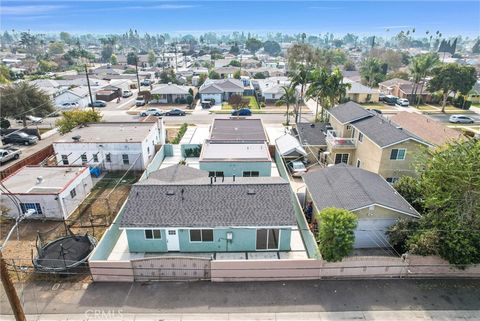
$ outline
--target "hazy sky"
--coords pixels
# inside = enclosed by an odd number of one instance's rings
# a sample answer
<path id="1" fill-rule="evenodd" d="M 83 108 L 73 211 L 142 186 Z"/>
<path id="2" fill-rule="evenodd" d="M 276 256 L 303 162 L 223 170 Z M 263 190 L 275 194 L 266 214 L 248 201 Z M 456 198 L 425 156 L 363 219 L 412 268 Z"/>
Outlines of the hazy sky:
<path id="1" fill-rule="evenodd" d="M 350 32 L 361 34 L 392 35 L 400 31 L 416 27 L 416 35 L 424 35 L 426 30 L 434 31 L 439 30 L 444 35 L 453 35 L 478 36 L 480 32 L 480 0 L 470 1 L 396 1 L 392 0 L 374 1 L 354 1 L 350 0 L 324 1 L 196 1 L 133 1 L 112 0 L 108 1 L 85 0 L 65 1 L 42 1 L 1 0 L 1 31 L 13 29 L 21 31 L 29 29 L 35 32 L 52 32 L 67 31 L 77 33 L 122 33 L 130 28 L 136 29 L 141 33 L 171 32 L 184 34 L 189 33 L 195 34 L 211 31 L 226 33 L 241 31 L 263 34 L 269 32 L 285 32 L 294 33 L 303 32 L 314 34 L 329 32 L 340 34 Z"/>

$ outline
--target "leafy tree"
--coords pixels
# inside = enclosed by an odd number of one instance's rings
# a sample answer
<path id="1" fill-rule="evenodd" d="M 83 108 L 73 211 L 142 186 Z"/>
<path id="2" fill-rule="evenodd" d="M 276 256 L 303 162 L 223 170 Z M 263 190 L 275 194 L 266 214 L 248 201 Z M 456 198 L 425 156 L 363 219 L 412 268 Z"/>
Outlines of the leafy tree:
<path id="1" fill-rule="evenodd" d="M 373 87 L 377 87 L 378 83 L 384 81 L 386 73 L 383 67 L 383 63 L 379 59 L 370 57 L 364 60 L 360 68 L 360 73 L 362 78 L 366 85 Z"/>
<path id="2" fill-rule="evenodd" d="M 398 193 L 420 213 L 423 213 L 425 209 L 424 201 L 422 193 L 422 188 L 418 179 L 413 177 L 407 176 L 402 176 L 393 186 Z"/>
<path id="3" fill-rule="evenodd" d="M 234 72 L 233 77 L 235 79 L 239 79 L 241 78 L 241 74 L 240 70 L 238 70 Z"/>
<path id="4" fill-rule="evenodd" d="M 127 55 L 127 64 L 130 65 L 134 65 L 136 64 L 138 60 L 138 56 L 133 52 L 129 52 Z"/>
<path id="5" fill-rule="evenodd" d="M 213 70 L 211 70 L 208 75 L 208 78 L 213 79 L 220 79 L 220 74 Z"/>
<path id="6" fill-rule="evenodd" d="M 54 71 L 58 69 L 58 65 L 56 62 L 47 60 L 40 60 L 38 63 L 38 65 L 39 71 L 43 73 L 50 72 Z"/>
<path id="7" fill-rule="evenodd" d="M 202 84 L 203 86 L 203 84 L 208 77 L 207 74 L 203 74 L 203 73 L 199 75 L 198 87 L 200 87 Z"/>
<path id="8" fill-rule="evenodd" d="M 388 80 L 396 78 L 407 80 L 409 80 L 410 76 L 410 75 L 408 72 L 404 71 L 397 71 L 395 72 L 391 72 L 386 75 L 385 80 Z"/>
<path id="9" fill-rule="evenodd" d="M 169 69 L 169 70 L 162 71 L 160 74 L 160 82 L 163 84 L 174 83 L 178 83 L 175 73 L 173 69 Z"/>
<path id="10" fill-rule="evenodd" d="M 56 121 L 56 125 L 60 133 L 63 134 L 67 133 L 79 125 L 83 123 L 96 122 L 100 122 L 102 118 L 101 112 L 88 109 L 87 110 L 73 109 L 75 110 L 64 111 L 62 118 Z"/>
<path id="11" fill-rule="evenodd" d="M 248 50 L 253 54 L 255 54 L 261 47 L 262 49 L 263 44 L 261 41 L 255 38 L 250 38 L 246 41 L 245 45 Z"/>
<path id="12" fill-rule="evenodd" d="M 237 44 L 238 43 L 234 43 L 233 47 L 232 45 L 229 51 L 229 53 L 230 53 L 234 55 L 238 55 L 240 53 L 240 49 Z"/>
<path id="13" fill-rule="evenodd" d="M 478 175 L 478 161 L 480 157 L 480 141 L 473 139 L 457 142 L 453 142 L 441 148 L 424 150 L 415 167 L 419 176 L 419 182 L 424 212 L 419 222 L 419 229 L 412 231 L 407 240 L 408 249 L 411 253 L 423 255 L 434 255 L 438 254 L 453 264 L 464 265 L 480 263 L 480 201 L 480 175 Z M 408 197 L 414 203 L 419 197 L 406 186 L 398 191 L 408 200 Z"/>
<path id="14" fill-rule="evenodd" d="M 54 108 L 53 107 L 52 101 L 49 95 L 42 91 L 36 86 L 23 81 L 22 82 L 14 83 L 0 88 L 0 100 L 2 103 L 0 117 L 7 118 L 21 118 L 23 121 L 23 125 L 26 126 L 27 122 L 26 116 L 31 115 L 41 117 L 43 117 L 53 112 Z"/>
<path id="15" fill-rule="evenodd" d="M 389 242 L 398 253 L 406 253 L 409 249 L 408 238 L 413 234 L 419 229 L 419 223 L 417 220 L 407 219 L 401 219 L 393 225 L 389 227 L 386 233 L 387 237 L 389 238 Z"/>
<path id="16" fill-rule="evenodd" d="M 67 32 L 60 32 L 60 36 L 59 34 L 61 41 L 62 41 L 67 44 L 70 44 L 72 40 L 71 35 Z"/>
<path id="17" fill-rule="evenodd" d="M 101 57 L 102 61 L 107 62 L 109 62 L 113 53 L 113 47 L 109 45 L 107 45 L 103 47 L 101 53 Z"/>
<path id="18" fill-rule="evenodd" d="M 356 67 L 353 61 L 349 60 L 344 64 L 344 70 L 347 71 L 355 71 L 356 69 Z"/>
<path id="19" fill-rule="evenodd" d="M 292 83 L 287 86 L 282 86 L 283 94 L 280 98 L 276 103 L 277 106 L 287 105 L 286 115 L 285 113 L 286 119 L 286 126 L 290 126 L 290 105 L 295 105 L 297 101 L 297 97 L 296 86 Z"/>
<path id="20" fill-rule="evenodd" d="M 114 65 L 118 64 L 118 60 L 116 55 L 114 54 L 112 54 L 110 58 L 110 64 Z"/>
<path id="21" fill-rule="evenodd" d="M 4 118 L 0 118 L 0 128 L 4 129 L 8 129 L 11 125 L 9 120 Z"/>
<path id="22" fill-rule="evenodd" d="M 369 56 L 369 57 L 373 57 L 387 64 L 388 68 L 386 69 L 389 71 L 394 71 L 399 69 L 403 64 L 403 56 L 401 52 L 397 50 L 388 49 L 382 48 L 375 48 L 370 51 Z"/>
<path id="23" fill-rule="evenodd" d="M 281 52 L 281 48 L 278 42 L 270 40 L 267 40 L 263 45 L 265 52 L 272 56 L 276 56 L 280 54 Z"/>
<path id="24" fill-rule="evenodd" d="M 232 94 L 228 100 L 228 104 L 233 107 L 232 108 L 236 110 L 236 109 L 240 108 L 243 104 L 243 97 L 239 95 L 234 94 L 233 96 Z"/>
<path id="25" fill-rule="evenodd" d="M 11 77 L 9 68 L 5 65 L 1 64 L 0 67 L 0 84 L 6 84 L 10 83 L 11 79 Z"/>
<path id="26" fill-rule="evenodd" d="M 341 261 L 346 256 L 352 252 L 355 240 L 355 236 L 354 231 L 357 225 L 357 216 L 348 210 L 335 208 L 326 208 L 319 212 L 316 219 L 319 223 L 319 229 L 318 236 L 320 252 L 324 260 L 331 262 Z"/>
<path id="27" fill-rule="evenodd" d="M 237 60 L 231 60 L 229 64 L 227 65 L 237 67 L 241 67 L 241 62 Z"/>
<path id="28" fill-rule="evenodd" d="M 64 54 L 64 44 L 61 42 L 51 42 L 49 45 L 48 51 L 50 55 Z"/>
<path id="29" fill-rule="evenodd" d="M 148 62 L 150 66 L 154 66 L 156 63 L 157 58 L 154 51 L 152 50 L 150 50 L 148 54 Z"/>
<path id="30" fill-rule="evenodd" d="M 474 67 L 468 66 L 463 66 L 456 63 L 451 63 L 439 66 L 432 69 L 433 78 L 428 82 L 428 87 L 431 92 L 441 91 L 443 96 L 442 103 L 442 112 L 445 112 L 445 110 L 447 99 L 450 94 L 459 92 L 465 96 L 472 88 L 476 82 L 476 71 Z"/>
<path id="31" fill-rule="evenodd" d="M 315 49 L 311 45 L 305 44 L 295 44 L 287 50 L 287 62 L 291 70 L 297 69 L 298 66 L 305 64 L 309 66 L 314 64 L 314 62 L 316 59 Z"/>
<path id="32" fill-rule="evenodd" d="M 193 94 L 189 94 L 188 96 L 187 94 L 186 101 L 189 106 L 190 105 L 191 105 L 194 99 Z"/>
<path id="33" fill-rule="evenodd" d="M 427 80 L 425 78 L 430 74 L 434 66 L 439 65 L 439 59 L 437 53 L 426 53 L 428 54 L 420 55 L 416 56 L 412 59 L 410 67 L 410 72 L 412 76 L 414 81 L 414 85 L 412 88 L 413 103 L 418 102 L 416 98 L 417 90 L 418 92 L 419 82 Z M 420 86 L 420 98 L 424 88 L 423 82 Z"/>
<path id="34" fill-rule="evenodd" d="M 266 79 L 266 75 L 265 74 L 261 72 L 258 72 L 254 74 L 253 77 L 255 79 Z"/>

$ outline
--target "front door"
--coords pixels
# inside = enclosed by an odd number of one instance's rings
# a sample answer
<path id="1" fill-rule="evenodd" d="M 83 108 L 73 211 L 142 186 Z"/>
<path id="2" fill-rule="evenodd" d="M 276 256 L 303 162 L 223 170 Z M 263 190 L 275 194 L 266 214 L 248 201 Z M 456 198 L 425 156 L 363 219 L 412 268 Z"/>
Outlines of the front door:
<path id="1" fill-rule="evenodd" d="M 167 250 L 170 251 L 178 251 L 180 250 L 179 245 L 178 230 L 176 229 L 167 229 L 166 232 Z"/>

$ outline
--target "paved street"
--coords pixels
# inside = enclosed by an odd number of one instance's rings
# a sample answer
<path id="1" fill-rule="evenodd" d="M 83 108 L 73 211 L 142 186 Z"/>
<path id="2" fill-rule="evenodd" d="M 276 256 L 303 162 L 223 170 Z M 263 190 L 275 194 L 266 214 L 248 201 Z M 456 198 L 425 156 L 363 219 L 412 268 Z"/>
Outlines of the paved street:
<path id="1" fill-rule="evenodd" d="M 429 117 L 437 121 L 450 124 L 449 120 L 449 116 L 450 118 L 451 114 L 430 114 Z M 473 118 L 475 121 L 475 125 L 476 125 L 480 124 L 480 115 L 476 114 L 467 114 L 467 116 Z M 464 125 L 468 126 L 470 125 L 466 124 Z"/>
<path id="2" fill-rule="evenodd" d="M 37 314 L 66 313 L 81 314 L 88 310 L 121 310 L 125 313 L 260 313 L 298 312 L 376 311 L 411 310 L 419 311 L 430 310 L 480 310 L 480 280 L 422 280 L 404 279 L 402 280 L 331 280 L 272 282 L 220 283 L 200 282 L 108 283 L 95 283 L 91 284 L 73 283 L 56 284 L 48 282 L 31 283 L 25 286 L 24 295 L 25 309 L 28 314 Z M 0 309 L 4 314 L 11 310 L 2 290 Z"/>

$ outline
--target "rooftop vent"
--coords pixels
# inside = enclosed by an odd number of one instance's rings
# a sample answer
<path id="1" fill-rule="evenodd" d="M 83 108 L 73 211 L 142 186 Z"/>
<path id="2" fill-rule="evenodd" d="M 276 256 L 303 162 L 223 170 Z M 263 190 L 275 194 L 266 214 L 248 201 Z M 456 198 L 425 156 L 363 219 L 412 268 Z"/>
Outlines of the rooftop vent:
<path id="1" fill-rule="evenodd" d="M 397 129 L 402 130 L 404 129 L 401 127 L 396 127 Z"/>
<path id="2" fill-rule="evenodd" d="M 38 176 L 36 180 L 37 184 L 41 184 L 44 180 L 42 176 Z"/>
<path id="3" fill-rule="evenodd" d="M 81 136 L 79 135 L 75 135 L 77 136 L 73 136 L 72 138 L 75 142 L 79 142 L 81 138 Z"/>
<path id="4" fill-rule="evenodd" d="M 248 189 L 247 191 L 247 195 L 255 195 L 256 193 L 254 189 Z"/>
<path id="5" fill-rule="evenodd" d="M 309 125 L 311 126 L 309 127 L 314 128 L 315 126 L 315 124 L 313 123 Z"/>

